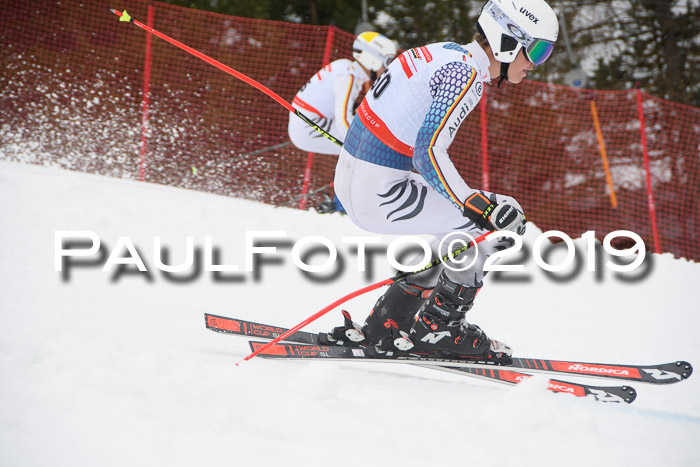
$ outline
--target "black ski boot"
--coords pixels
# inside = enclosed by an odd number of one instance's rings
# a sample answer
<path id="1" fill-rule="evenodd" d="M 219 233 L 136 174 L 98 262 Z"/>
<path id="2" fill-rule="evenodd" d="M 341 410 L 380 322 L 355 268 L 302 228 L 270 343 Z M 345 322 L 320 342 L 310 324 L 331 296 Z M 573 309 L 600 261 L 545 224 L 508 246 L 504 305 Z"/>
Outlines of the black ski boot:
<path id="1" fill-rule="evenodd" d="M 415 315 L 425 301 L 430 290 L 403 282 L 399 282 L 391 285 L 385 294 L 377 301 L 362 327 L 353 322 L 347 310 L 342 312 L 345 320 L 344 326 L 335 327 L 331 332 L 319 334 L 319 344 L 326 345 L 365 346 L 377 344 L 383 338 L 400 337 L 399 331 L 408 332 L 415 320 Z"/>
<path id="2" fill-rule="evenodd" d="M 384 353 L 390 357 L 396 350 L 420 356 L 490 362 L 506 365 L 511 363 L 512 350 L 506 345 L 491 339 L 477 326 L 469 323 L 464 319 L 466 312 L 473 306 L 473 302 L 479 287 L 467 287 L 450 281 L 443 272 L 439 277 L 437 285 L 423 305 L 409 333 L 401 332 L 398 338 L 382 340 L 375 348 L 379 354 Z"/>

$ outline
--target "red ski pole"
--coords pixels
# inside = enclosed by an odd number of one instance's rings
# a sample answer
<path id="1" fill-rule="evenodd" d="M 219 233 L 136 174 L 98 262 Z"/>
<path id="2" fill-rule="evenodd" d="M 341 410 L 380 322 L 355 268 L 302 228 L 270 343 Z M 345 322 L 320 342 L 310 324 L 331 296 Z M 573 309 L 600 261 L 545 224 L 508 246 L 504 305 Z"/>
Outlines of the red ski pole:
<path id="1" fill-rule="evenodd" d="M 222 63 L 146 25 L 132 18 L 126 11 L 120 12 L 111 8 L 110 11 L 120 17 L 120 21 L 131 23 L 148 32 L 166 41 L 208 63 L 258 89 L 273 99 L 290 112 L 295 114 L 314 129 L 336 144 L 342 146 L 343 142 L 326 131 L 301 112 L 286 101 L 280 96 L 262 84 Z"/>
<path id="2" fill-rule="evenodd" d="M 244 358 L 235 364 L 238 365 L 243 362 L 249 360 L 265 350 L 303 328 L 310 323 L 316 320 L 331 310 L 351 299 L 363 294 L 379 288 L 402 280 L 411 275 L 421 272 L 438 265 L 442 262 L 455 257 L 465 251 L 472 246 L 478 244 L 493 232 L 489 231 L 476 238 L 471 242 L 434 260 L 423 268 L 412 272 L 404 272 L 393 277 L 381 281 L 353 292 L 337 300 L 306 319 L 274 339 L 266 343 Z"/>

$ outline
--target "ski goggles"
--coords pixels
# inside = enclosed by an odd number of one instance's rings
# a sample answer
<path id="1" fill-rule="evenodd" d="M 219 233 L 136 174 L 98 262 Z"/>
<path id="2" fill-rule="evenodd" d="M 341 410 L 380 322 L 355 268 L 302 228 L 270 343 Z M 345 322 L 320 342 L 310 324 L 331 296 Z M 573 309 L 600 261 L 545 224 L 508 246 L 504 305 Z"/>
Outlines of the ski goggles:
<path id="1" fill-rule="evenodd" d="M 540 65 L 546 61 L 552 53 L 554 48 L 554 43 L 550 41 L 542 39 L 533 39 L 531 43 L 525 48 L 525 54 L 529 61 L 536 65 Z"/>
<path id="2" fill-rule="evenodd" d="M 364 51 L 368 52 L 370 54 L 379 60 L 386 69 L 389 65 L 396 57 L 395 55 L 383 55 L 377 50 L 367 44 L 361 43 L 353 45 L 353 52 L 360 53 Z"/>
<path id="3" fill-rule="evenodd" d="M 549 40 L 534 38 L 524 31 L 493 1 L 489 1 L 484 7 L 487 13 L 505 30 L 524 48 L 526 58 L 535 65 L 539 65 L 545 62 L 551 54 L 554 48 L 554 42 Z"/>

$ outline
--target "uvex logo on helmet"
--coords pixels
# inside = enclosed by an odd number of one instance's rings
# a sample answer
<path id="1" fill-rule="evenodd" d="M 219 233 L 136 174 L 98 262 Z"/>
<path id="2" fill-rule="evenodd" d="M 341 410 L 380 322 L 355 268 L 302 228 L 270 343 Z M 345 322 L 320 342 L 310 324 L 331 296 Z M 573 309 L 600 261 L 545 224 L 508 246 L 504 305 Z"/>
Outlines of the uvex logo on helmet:
<path id="1" fill-rule="evenodd" d="M 539 22 L 539 19 L 533 14 L 523 7 L 522 6 L 519 10 L 519 11 L 536 24 Z"/>

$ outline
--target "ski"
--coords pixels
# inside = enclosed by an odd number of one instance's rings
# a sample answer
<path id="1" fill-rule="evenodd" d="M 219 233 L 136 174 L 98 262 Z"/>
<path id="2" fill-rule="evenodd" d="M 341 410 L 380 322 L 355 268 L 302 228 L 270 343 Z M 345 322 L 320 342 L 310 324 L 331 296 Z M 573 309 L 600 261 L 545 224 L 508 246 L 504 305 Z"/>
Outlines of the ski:
<path id="1" fill-rule="evenodd" d="M 545 359 L 523 358 L 513 358 L 512 365 L 504 366 L 464 359 L 447 359 L 407 354 L 389 357 L 372 354 L 370 349 L 326 346 L 317 344 L 300 344 L 288 343 L 271 346 L 259 355 L 265 358 L 290 359 L 314 359 L 344 361 L 361 361 L 391 363 L 408 363 L 426 366 L 442 366 L 466 368 L 521 370 L 530 372 L 560 375 L 564 374 L 609 379 L 634 381 L 652 384 L 671 384 L 687 379 L 692 373 L 692 366 L 687 362 L 683 361 L 647 366 L 598 363 L 590 363 Z M 251 349 L 256 350 L 265 343 L 250 341 Z"/>
<path id="2" fill-rule="evenodd" d="M 602 387 L 551 379 L 548 383 L 548 389 L 554 392 L 571 394 L 580 397 L 590 397 L 598 401 L 618 403 L 622 402 L 631 403 L 636 399 L 636 390 L 630 386 Z M 205 323 L 207 328 L 213 331 L 221 333 L 272 340 L 287 331 L 286 328 L 226 317 L 209 314 L 205 314 Z M 425 365 L 426 368 L 454 373 L 478 378 L 509 385 L 515 385 L 531 377 L 531 375 L 506 369 L 492 368 L 487 369 L 475 368 L 446 367 L 438 365 Z M 289 336 L 286 342 L 313 346 L 318 345 L 317 334 L 303 331 L 299 331 Z"/>
<path id="3" fill-rule="evenodd" d="M 205 313 L 205 324 L 208 329 L 216 332 L 271 340 L 281 335 L 288 330 L 287 328 L 257 323 L 245 320 L 226 317 Z M 297 331 L 286 339 L 286 342 L 314 345 L 318 343 L 317 338 L 317 334 L 303 331 Z"/>
<path id="4" fill-rule="evenodd" d="M 636 399 L 637 395 L 636 390 L 630 386 L 596 386 L 553 379 L 548 380 L 548 389 L 553 392 L 570 394 L 579 397 L 589 397 L 601 402 L 621 403 L 622 402 L 631 403 Z M 476 377 L 490 381 L 494 381 L 514 386 L 527 379 L 532 377 L 532 375 L 518 372 L 512 370 L 490 369 L 423 365 L 423 367 L 432 369 Z"/>

